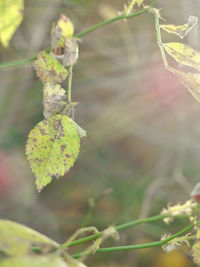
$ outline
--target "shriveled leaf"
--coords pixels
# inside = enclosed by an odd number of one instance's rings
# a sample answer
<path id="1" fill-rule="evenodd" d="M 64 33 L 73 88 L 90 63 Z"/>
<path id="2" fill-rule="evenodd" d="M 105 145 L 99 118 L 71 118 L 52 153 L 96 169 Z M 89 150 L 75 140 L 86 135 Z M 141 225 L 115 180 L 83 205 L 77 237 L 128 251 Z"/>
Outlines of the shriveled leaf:
<path id="1" fill-rule="evenodd" d="M 200 73 L 195 73 L 187 72 L 187 73 L 182 71 L 176 70 L 175 72 L 178 76 L 183 85 L 185 86 L 198 102 L 200 102 Z"/>
<path id="2" fill-rule="evenodd" d="M 71 38 L 66 38 L 65 41 L 65 51 L 63 61 L 63 65 L 66 66 L 74 65 L 77 61 L 78 57 L 78 44 L 76 40 L 77 39 Z"/>
<path id="3" fill-rule="evenodd" d="M 76 39 L 74 38 L 65 38 L 64 42 L 63 47 L 59 47 L 52 49 L 51 54 L 55 59 L 57 59 L 62 62 L 63 65 L 66 66 L 74 65 L 77 61 L 78 57 L 78 43 Z"/>
<path id="4" fill-rule="evenodd" d="M 23 19 L 24 0 L 0 0 L 0 41 L 5 48 L 9 45 L 9 42 L 15 32 L 17 28 L 21 23 Z"/>
<path id="5" fill-rule="evenodd" d="M 54 58 L 49 54 L 44 51 L 40 51 L 37 57 L 37 59 L 34 63 L 34 67 L 38 76 L 41 80 L 44 83 L 48 82 L 55 83 L 61 83 L 66 79 L 68 71 L 63 67 L 61 63 Z"/>
<path id="6" fill-rule="evenodd" d="M 74 28 L 73 24 L 70 20 L 69 18 L 62 14 L 61 15 L 56 25 L 53 25 L 51 36 L 51 48 L 53 49 L 58 47 L 62 47 L 64 46 L 64 42 L 65 38 L 71 38 L 74 34 Z"/>
<path id="7" fill-rule="evenodd" d="M 169 33 L 177 35 L 181 38 L 184 38 L 193 27 L 197 24 L 198 20 L 198 18 L 194 16 L 189 16 L 187 23 L 183 25 L 175 25 L 171 24 L 167 25 L 160 25 L 160 28 L 164 30 Z"/>
<path id="8" fill-rule="evenodd" d="M 69 267 L 69 265 L 57 255 L 38 256 L 28 255 L 27 256 L 17 257 L 8 258 L 2 261 L 0 265 L 2 267 L 46 267 Z"/>
<path id="9" fill-rule="evenodd" d="M 200 244 L 199 240 L 200 236 L 200 229 L 198 229 L 197 232 L 197 240 L 198 240 L 192 247 L 192 256 L 195 263 L 199 266 L 200 264 Z"/>
<path id="10" fill-rule="evenodd" d="M 136 0 L 137 4 L 139 7 L 143 4 L 144 0 Z"/>
<path id="11" fill-rule="evenodd" d="M 52 176 L 56 176 L 58 178 L 68 172 L 68 171 L 74 164 L 79 152 L 80 140 L 76 127 L 73 122 L 68 116 L 59 114 L 57 115 L 53 115 L 37 124 L 35 127 L 30 133 L 28 137 L 26 149 L 26 154 L 32 168 L 32 170 L 36 177 L 36 184 L 38 191 L 41 191 L 43 187 L 51 182 Z"/>
<path id="12" fill-rule="evenodd" d="M 198 70 L 200 70 L 200 52 L 197 51 L 190 47 L 182 43 L 172 42 L 171 43 L 167 43 L 163 44 L 164 47 L 168 54 L 174 58 L 178 63 L 192 67 Z"/>
<path id="13" fill-rule="evenodd" d="M 51 249 L 57 247 L 58 245 L 59 244 L 44 235 L 32 229 L 18 223 L 12 221 L 0 219 L 0 250 L 4 252 L 9 255 L 22 255 L 27 253 L 31 251 L 31 247 L 33 246 L 37 246 L 41 248 L 41 250 L 45 250 L 47 252 Z"/>
<path id="14" fill-rule="evenodd" d="M 85 139 L 87 136 L 87 132 L 77 124 L 73 121 L 73 122 L 75 125 L 77 129 L 80 139 Z"/>
<path id="15" fill-rule="evenodd" d="M 58 84 L 46 83 L 45 84 L 43 90 L 43 103 L 44 109 L 43 113 L 45 118 L 47 119 L 49 116 L 54 115 L 62 110 L 65 105 L 64 99 L 66 98 L 65 90 Z"/>

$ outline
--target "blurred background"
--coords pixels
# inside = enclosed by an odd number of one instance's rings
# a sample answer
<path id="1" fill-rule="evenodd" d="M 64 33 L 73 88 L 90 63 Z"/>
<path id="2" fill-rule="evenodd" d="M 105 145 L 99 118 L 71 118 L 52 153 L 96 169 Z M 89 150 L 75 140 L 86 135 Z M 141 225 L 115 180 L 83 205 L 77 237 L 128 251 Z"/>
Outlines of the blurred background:
<path id="1" fill-rule="evenodd" d="M 94 225 L 101 230 L 112 224 L 119 224 L 135 219 L 158 214 L 168 204 L 187 200 L 194 185 L 199 182 L 200 164 L 200 124 L 199 120 L 200 106 L 190 93 L 184 88 L 173 74 L 164 69 L 156 38 L 153 14 L 146 14 L 126 21 L 119 21 L 101 28 L 83 37 L 80 46 L 79 62 L 74 66 L 73 79 L 72 99 L 81 103 L 76 108 L 75 121 L 88 132 L 88 139 L 82 143 L 80 154 L 76 163 L 69 173 L 59 180 L 54 179 L 41 193 L 37 193 L 34 184 L 34 178 L 24 153 L 27 136 L 30 130 L 42 119 L 42 84 L 36 76 L 32 64 L 0 70 L 0 217 L 17 221 L 33 228 L 55 239 L 59 242 L 64 242 L 77 228 Z M 111 17 L 121 10 L 126 2 L 125 0 L 25 0 L 24 20 L 12 39 L 9 48 L 0 47 L 1 63 L 34 56 L 40 51 L 50 46 L 50 34 L 52 25 L 62 13 L 70 17 L 78 33 L 103 20 Z M 160 248 L 135 251 L 100 254 L 88 258 L 86 265 L 93 267 L 117 267 L 150 266 L 154 267 L 183 266 L 195 266 L 183 252 L 175 252 L 165 255 Z M 165 226 L 162 222 L 144 225 L 120 232 L 121 239 L 117 242 L 109 240 L 102 246 L 110 246 L 134 244 L 159 240 L 163 233 L 179 231 L 187 222 L 178 220 L 170 227 Z M 167 19 L 165 23 L 185 24 L 189 15 L 199 16 L 200 4 L 199 0 L 159 0 L 155 7 L 162 8 L 162 16 Z M 183 41 L 199 51 L 200 29 L 199 23 Z M 175 41 L 179 39 L 163 32 L 163 41 Z M 80 251 L 75 247 L 74 252 Z M 62 85 L 66 88 L 67 84 Z"/>

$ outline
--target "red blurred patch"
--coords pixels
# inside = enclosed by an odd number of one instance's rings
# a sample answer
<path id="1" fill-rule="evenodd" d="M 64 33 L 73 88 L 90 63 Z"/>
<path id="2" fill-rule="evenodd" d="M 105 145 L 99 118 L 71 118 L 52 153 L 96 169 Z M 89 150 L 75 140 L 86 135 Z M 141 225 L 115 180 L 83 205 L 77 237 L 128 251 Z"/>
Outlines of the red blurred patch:
<path id="1" fill-rule="evenodd" d="M 0 152 L 0 199 L 4 198 L 6 196 L 11 193 L 11 192 L 14 187 L 14 173 L 13 166 L 12 168 L 13 163 L 8 153 Z"/>

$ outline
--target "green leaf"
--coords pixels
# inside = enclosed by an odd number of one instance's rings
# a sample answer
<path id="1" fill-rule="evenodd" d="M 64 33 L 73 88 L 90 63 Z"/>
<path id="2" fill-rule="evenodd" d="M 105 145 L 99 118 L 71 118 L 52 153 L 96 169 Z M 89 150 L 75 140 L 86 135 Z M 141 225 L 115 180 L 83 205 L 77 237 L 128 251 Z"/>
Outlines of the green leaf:
<path id="1" fill-rule="evenodd" d="M 198 70 L 200 70 L 200 52 L 197 51 L 190 47 L 182 43 L 172 42 L 171 43 L 167 43 L 163 44 L 164 47 L 167 53 L 173 57 L 178 63 L 192 67 Z"/>
<path id="2" fill-rule="evenodd" d="M 38 76 L 44 84 L 46 82 L 57 83 L 61 83 L 66 79 L 67 75 L 67 71 L 62 65 L 59 61 L 54 58 L 49 54 L 44 51 L 40 51 L 37 57 L 37 59 L 34 63 L 34 67 Z"/>
<path id="3" fill-rule="evenodd" d="M 182 25 L 175 25 L 171 24 L 167 25 L 160 25 L 160 28 L 164 30 L 169 33 L 177 35 L 181 38 L 184 38 L 193 27 L 197 24 L 198 20 L 198 18 L 193 16 L 189 16 L 188 21 L 186 24 Z"/>
<path id="4" fill-rule="evenodd" d="M 32 168 L 32 170 L 36 177 L 36 184 L 38 191 L 41 191 L 43 187 L 50 183 L 52 179 L 52 176 L 56 176 L 58 178 L 68 172 L 73 165 L 78 155 L 80 146 L 80 139 L 76 127 L 73 122 L 68 116 L 59 114 L 51 116 L 47 119 L 40 122 L 35 127 L 30 133 L 28 137 L 26 149 L 26 154 Z"/>
<path id="5" fill-rule="evenodd" d="M 1 267 L 69 267 L 69 265 L 57 255 L 40 256 L 26 255 L 28 256 L 18 257 L 8 258 L 2 261 L 1 263 Z"/>
<path id="6" fill-rule="evenodd" d="M 62 110 L 66 104 L 64 101 L 64 100 L 66 97 L 65 91 L 59 84 L 45 83 L 43 90 L 43 101 L 44 109 L 43 113 L 45 118 L 47 119 L 49 116 L 54 115 Z"/>
<path id="7" fill-rule="evenodd" d="M 53 248 L 58 247 L 58 243 L 43 235 L 38 232 L 37 232 L 32 229 L 25 226 L 12 221 L 0 219 L 0 250 L 4 252 L 9 255 L 21 255 L 25 254 L 29 251 L 31 251 L 31 247 L 33 246 L 37 246 L 41 248 L 41 250 L 43 250 L 47 251 Z"/>
<path id="8" fill-rule="evenodd" d="M 0 0 L 0 41 L 5 48 L 9 45 L 9 42 L 15 32 L 17 28 L 21 23 L 23 19 L 23 17 L 24 1 L 22 0 Z"/>
<path id="9" fill-rule="evenodd" d="M 200 102 L 200 73 L 192 73 L 188 72 L 188 73 L 182 71 L 176 70 L 175 71 L 175 72 L 178 76 L 183 85 L 185 86 L 198 102 Z"/>

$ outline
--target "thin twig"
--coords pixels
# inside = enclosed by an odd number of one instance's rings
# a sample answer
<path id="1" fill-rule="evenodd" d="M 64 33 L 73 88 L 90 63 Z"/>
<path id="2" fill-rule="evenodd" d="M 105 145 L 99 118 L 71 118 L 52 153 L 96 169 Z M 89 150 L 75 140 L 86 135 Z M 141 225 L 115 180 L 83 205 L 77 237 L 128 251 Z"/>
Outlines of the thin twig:
<path id="1" fill-rule="evenodd" d="M 158 241 L 142 244 L 133 245 L 123 246 L 114 247 L 102 248 L 99 249 L 94 253 L 88 251 L 87 254 L 88 255 L 100 253 L 111 252 L 123 251 L 141 249 L 146 248 L 150 248 L 164 245 L 165 244 L 171 240 L 175 239 L 175 238 L 180 236 L 188 232 L 195 226 L 192 225 L 190 225 L 173 235 L 165 239 Z M 81 253 L 78 253 L 71 256 L 74 258 L 78 258 L 82 256 L 84 254 L 85 256 L 85 252 Z M 198 221 L 198 226 L 200 223 L 200 221 Z"/>
<path id="2" fill-rule="evenodd" d="M 128 15 L 122 14 L 115 17 L 111 19 L 105 20 L 104 21 L 97 24 L 76 35 L 74 36 L 77 38 L 83 37 L 85 35 L 102 27 L 103 26 L 119 20 L 125 19 L 129 19 L 143 14 L 148 12 L 148 8 L 145 7 L 145 8 L 135 13 Z M 13 61 L 8 62 L 0 64 L 0 69 L 8 68 L 10 67 L 14 67 L 31 63 L 32 62 L 36 59 L 36 56 L 30 58 Z M 150 3 L 150 7 L 152 7 L 156 4 L 157 0 L 153 0 L 151 4 Z M 47 48 L 47 52 L 48 51 L 51 49 Z"/>

